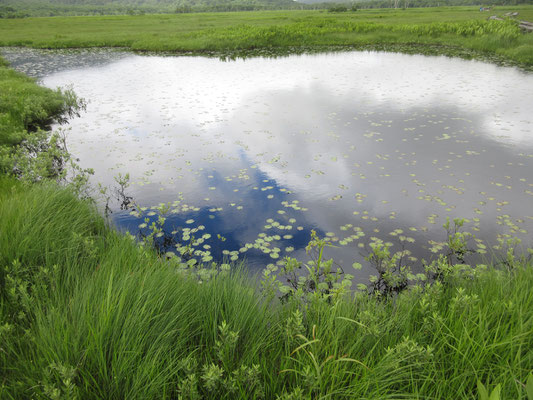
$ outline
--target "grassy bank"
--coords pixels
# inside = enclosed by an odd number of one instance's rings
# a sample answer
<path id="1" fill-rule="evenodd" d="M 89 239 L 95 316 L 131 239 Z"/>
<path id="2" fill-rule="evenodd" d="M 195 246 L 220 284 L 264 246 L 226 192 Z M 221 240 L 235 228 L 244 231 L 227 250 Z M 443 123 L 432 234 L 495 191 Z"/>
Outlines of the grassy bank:
<path id="1" fill-rule="evenodd" d="M 456 55 L 467 57 L 483 56 L 520 64 L 526 67 L 533 67 L 533 35 L 521 33 L 516 21 L 487 21 L 488 13 L 479 12 L 479 7 L 452 7 L 448 8 L 360 10 L 356 12 L 340 13 L 330 13 L 318 11 L 276 11 L 166 15 L 30 18 L 24 19 L 0 20 L 0 46 L 27 46 L 41 48 L 122 47 L 142 51 L 159 51 L 203 53 L 210 52 L 231 53 L 254 50 L 267 50 L 273 53 L 290 50 L 312 50 L 346 46 L 352 48 L 382 48 L 400 51 Z M 499 7 L 490 13 L 500 15 L 513 11 L 519 12 L 518 19 L 533 20 L 533 6 Z"/>
<path id="2" fill-rule="evenodd" d="M 0 398 L 76 398 L 85 399 L 118 398 L 251 399 L 365 398 L 370 399 L 399 398 L 476 399 L 478 379 L 492 389 L 501 383 L 502 399 L 527 399 L 524 385 L 533 364 L 533 294 L 530 289 L 533 278 L 533 268 L 517 264 L 510 270 L 481 269 L 473 276 L 456 277 L 427 288 L 415 287 L 392 300 L 380 300 L 362 293 L 337 298 L 333 303 L 319 297 L 308 301 L 268 302 L 258 291 L 256 285 L 242 274 L 220 274 L 200 284 L 192 275 L 181 273 L 151 252 L 106 228 L 91 203 L 83 202 L 67 190 L 47 185 L 7 189 L 4 185 L 0 222 L 1 305 Z"/>
<path id="3" fill-rule="evenodd" d="M 47 129 L 52 121 L 64 122 L 65 118 L 74 115 L 82 104 L 71 91 L 52 90 L 38 86 L 34 80 L 8 67 L 6 62 L 0 58 L 0 174 L 11 174 L 19 178 L 29 181 L 37 181 L 61 174 L 66 154 L 62 150 L 59 135 L 50 135 Z"/>
<path id="4" fill-rule="evenodd" d="M 34 80 L 9 68 L 6 62 L 0 58 L 0 145 L 15 146 L 28 136 L 28 132 L 33 132 L 47 127 L 52 120 L 68 115 L 72 102 L 72 96 L 68 93 L 64 93 L 59 90 L 53 91 L 36 85 Z"/>

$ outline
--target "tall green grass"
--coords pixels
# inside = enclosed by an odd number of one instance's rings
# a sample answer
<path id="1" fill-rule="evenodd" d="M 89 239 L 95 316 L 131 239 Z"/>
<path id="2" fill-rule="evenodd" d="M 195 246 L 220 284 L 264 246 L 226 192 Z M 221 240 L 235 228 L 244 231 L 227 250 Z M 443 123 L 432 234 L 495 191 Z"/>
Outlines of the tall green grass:
<path id="1" fill-rule="evenodd" d="M 225 54 L 253 50 L 267 50 L 273 53 L 302 50 L 319 50 L 325 47 L 373 48 L 426 53 L 431 45 L 431 52 L 468 57 L 493 56 L 502 61 L 511 61 L 527 67 L 533 66 L 531 34 L 521 33 L 516 20 L 488 21 L 486 13 L 480 13 L 478 7 L 450 7 L 443 8 L 396 10 L 363 10 L 345 14 L 325 13 L 317 11 L 269 11 L 238 13 L 215 13 L 168 15 L 83 17 L 32 18 L 16 20 L 0 20 L 0 46 L 27 46 L 41 48 L 120 47 L 141 51 L 159 51 L 203 53 L 214 52 Z M 520 19 L 533 19 L 533 6 L 526 5 L 518 7 L 503 7 L 495 9 L 493 13 L 501 15 L 509 11 L 518 11 Z"/>
<path id="2" fill-rule="evenodd" d="M 64 163 L 68 157 L 59 135 L 52 135 L 48 130 L 49 126 L 53 121 L 64 122 L 66 117 L 75 115 L 84 105 L 71 90 L 52 90 L 37 85 L 34 80 L 9 68 L 5 60 L 0 58 L 0 174 L 11 174 L 29 181 L 36 181 L 58 175 L 64 172 Z"/>
<path id="3" fill-rule="evenodd" d="M 533 366 L 533 268 L 522 264 L 511 270 L 480 269 L 475 279 L 466 276 L 453 278 L 443 284 L 413 288 L 390 300 L 380 300 L 362 293 L 342 297 L 332 303 L 318 299 L 305 302 L 293 300 L 283 303 L 264 299 L 253 279 L 241 272 L 222 274 L 201 283 L 192 275 L 184 274 L 152 252 L 106 228 L 91 203 L 81 202 L 66 189 L 43 185 L 16 188 L 3 200 L 0 212 L 0 249 L 2 270 L 1 303 L 0 395 L 4 398 L 179 398 L 235 399 L 270 398 L 404 398 L 475 399 L 478 379 L 489 388 L 501 383 L 503 399 L 525 399 L 524 384 Z"/>
<path id="4" fill-rule="evenodd" d="M 52 90 L 37 85 L 34 80 L 9 68 L 5 60 L 0 59 L 0 145 L 17 145 L 26 137 L 28 131 L 33 131 L 39 128 L 45 128 L 55 118 L 60 118 L 71 111 L 75 98 L 71 91 Z"/>

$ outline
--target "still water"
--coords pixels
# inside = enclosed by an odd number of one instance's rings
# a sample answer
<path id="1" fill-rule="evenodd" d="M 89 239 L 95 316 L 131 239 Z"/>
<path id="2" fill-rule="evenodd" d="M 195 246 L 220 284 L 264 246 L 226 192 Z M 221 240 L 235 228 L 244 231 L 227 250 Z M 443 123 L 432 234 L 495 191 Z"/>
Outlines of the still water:
<path id="1" fill-rule="evenodd" d="M 327 251 L 341 266 L 362 261 L 372 236 L 398 244 L 399 229 L 412 253 L 415 270 L 421 258 L 431 259 L 429 240 L 443 241 L 446 233 L 442 226 L 447 217 L 468 219 L 464 227 L 478 238 L 470 246 L 490 252 L 507 233 L 522 238 L 524 247 L 533 246 L 533 74 L 478 62 L 446 58 L 371 52 L 356 52 L 292 56 L 275 59 L 257 58 L 225 62 L 215 58 L 136 55 L 111 51 L 49 52 L 16 49 L 3 53 L 17 68 L 38 77 L 48 87 L 71 86 L 78 95 L 88 101 L 87 110 L 68 124 L 68 149 L 80 159 L 81 166 L 95 168 L 94 182 L 114 189 L 116 175 L 129 173 L 130 184 L 125 193 L 133 198 L 138 211 L 114 209 L 110 217 L 117 228 L 137 235 L 149 233 L 143 218 L 156 219 L 162 202 L 168 206 L 165 231 L 182 243 L 201 238 L 196 247 L 198 260 L 246 260 L 255 271 L 288 255 L 306 260 L 305 248 L 312 228 L 336 245 Z"/>

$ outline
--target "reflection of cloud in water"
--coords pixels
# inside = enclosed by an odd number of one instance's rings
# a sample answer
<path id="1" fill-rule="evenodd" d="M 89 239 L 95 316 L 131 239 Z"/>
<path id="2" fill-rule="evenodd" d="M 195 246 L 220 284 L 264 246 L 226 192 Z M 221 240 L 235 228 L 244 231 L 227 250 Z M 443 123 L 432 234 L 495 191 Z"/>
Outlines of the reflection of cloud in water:
<path id="1" fill-rule="evenodd" d="M 399 226 L 409 231 L 419 244 L 441 231 L 445 216 L 471 218 L 473 229 L 481 229 L 480 237 L 511 229 L 495 224 L 508 216 L 518 227 L 530 227 L 531 177 L 531 119 L 526 106 L 532 102 L 533 77 L 512 69 L 473 62 L 443 58 L 376 53 L 347 53 L 328 55 L 296 56 L 273 60 L 255 59 L 225 63 L 212 59 L 188 57 L 167 58 L 133 56 L 102 67 L 66 72 L 47 77 L 44 82 L 50 86 L 73 84 L 77 94 L 92 100 L 85 115 L 72 121 L 71 148 L 86 166 L 96 167 L 96 180 L 109 184 L 117 172 L 129 172 L 135 182 L 131 194 L 142 204 L 151 205 L 174 200 L 183 192 L 186 203 L 202 208 L 221 207 L 217 228 L 232 233 L 237 243 L 252 242 L 270 217 L 289 218 L 288 210 L 306 230 L 314 226 L 343 238 L 347 234 L 338 228 L 348 223 L 362 227 L 367 235 L 385 236 Z M 296 200 L 309 211 L 295 210 L 280 202 Z M 353 257 L 357 251 L 351 246 L 341 258 Z"/>
<path id="2" fill-rule="evenodd" d="M 285 102 L 274 94 L 265 102 L 277 105 L 271 111 L 272 115 L 280 116 L 289 104 L 297 104 L 286 119 L 250 116 L 247 126 L 253 126 L 273 132 L 271 140 L 264 140 L 264 135 L 253 134 L 247 143 L 250 148 L 260 148 L 267 154 L 281 154 L 279 161 L 273 163 L 261 162 L 261 157 L 255 157 L 261 169 L 281 184 L 297 193 L 305 193 L 304 199 L 311 210 L 321 210 L 320 227 L 337 222 L 335 216 L 341 220 L 361 208 L 371 211 L 375 216 L 383 217 L 394 211 L 400 212 L 398 218 L 415 226 L 424 226 L 426 217 L 433 212 L 475 218 L 474 206 L 485 199 L 479 193 L 488 190 L 495 193 L 495 188 L 486 189 L 497 175 L 513 174 L 518 168 L 509 168 L 507 162 L 515 157 L 511 151 L 472 135 L 478 125 L 476 116 L 470 116 L 477 121 L 468 122 L 459 117 L 460 113 L 452 108 L 433 107 L 430 115 L 422 109 L 400 112 L 389 106 L 385 107 L 386 112 L 376 112 L 365 121 L 357 111 L 361 106 L 346 98 L 339 98 L 333 102 L 317 87 L 312 96 L 305 96 L 306 101 L 296 102 L 302 93 L 284 94 Z M 518 190 L 502 194 L 511 203 L 516 203 L 515 213 L 522 216 L 530 213 L 527 203 L 519 202 L 523 195 Z M 303 141 L 290 124 L 291 119 L 313 126 L 303 130 Z M 422 136 L 411 134 L 413 122 L 426 124 Z M 331 122 L 321 110 L 336 109 L 335 119 Z M 362 207 L 354 201 L 354 193 L 362 193 Z M 487 162 L 504 164 L 492 171 Z M 451 139 L 440 140 L 447 131 Z M 417 200 L 431 196 L 431 202 Z M 432 126 L 431 117 L 439 122 Z M 392 122 L 377 125 L 376 121 Z M 350 124 L 336 124 L 348 120 Z M 334 133 L 333 139 L 327 132 Z M 237 113 L 242 119 L 244 113 Z M 369 135 L 373 132 L 380 135 Z"/>
<path id="3" fill-rule="evenodd" d="M 116 101 L 122 96 L 129 98 L 128 107 L 119 111 L 122 120 L 149 122 L 154 115 L 166 122 L 187 120 L 196 122 L 200 127 L 222 120 L 249 95 L 265 91 L 284 91 L 296 88 L 307 88 L 317 81 L 328 91 L 330 99 L 336 96 L 355 96 L 371 107 L 394 104 L 396 109 L 406 109 L 411 107 L 446 106 L 452 105 L 469 113 L 479 113 L 485 116 L 482 125 L 493 128 L 486 133 L 495 137 L 501 133 L 509 135 L 516 141 L 530 141 L 529 107 L 533 85 L 533 77 L 511 68 L 504 68 L 478 62 L 444 58 L 368 52 L 297 56 L 278 59 L 254 59 L 225 62 L 201 57 L 148 57 L 134 56 L 104 67 L 68 72 L 45 78 L 45 83 L 50 86 L 63 85 L 67 82 L 73 83 L 78 91 L 83 84 L 91 88 L 93 82 L 114 90 L 100 94 L 100 103 L 107 103 L 109 107 L 100 107 L 102 113 L 117 114 Z M 498 130 L 514 127 L 511 132 Z"/>

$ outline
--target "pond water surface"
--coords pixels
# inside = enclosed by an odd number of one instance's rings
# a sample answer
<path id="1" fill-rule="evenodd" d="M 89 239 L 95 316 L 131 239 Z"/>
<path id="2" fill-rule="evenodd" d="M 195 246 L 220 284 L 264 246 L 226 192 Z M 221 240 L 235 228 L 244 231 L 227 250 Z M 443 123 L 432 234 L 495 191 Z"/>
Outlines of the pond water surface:
<path id="1" fill-rule="evenodd" d="M 429 240 L 445 240 L 445 218 L 467 218 L 465 229 L 472 232 L 488 252 L 506 235 L 519 236 L 527 248 L 533 240 L 533 75 L 515 69 L 456 59 L 370 52 L 356 52 L 292 56 L 275 59 L 256 58 L 226 62 L 213 58 L 134 55 L 122 52 L 88 51 L 77 53 L 6 50 L 4 55 L 19 69 L 36 76 L 48 87 L 71 86 L 78 95 L 89 101 L 86 112 L 69 122 L 68 149 L 78 157 L 82 166 L 95 168 L 94 182 L 113 188 L 116 175 L 130 173 L 130 185 L 126 190 L 143 213 L 115 208 L 110 217 L 117 228 L 136 234 L 148 232 L 143 218 L 156 219 L 161 202 L 169 205 L 165 229 L 183 243 L 196 237 L 199 260 L 247 259 L 249 267 L 256 270 L 290 255 L 305 260 L 305 250 L 312 228 L 336 245 L 328 251 L 342 266 L 363 260 L 366 245 L 374 236 L 397 244 L 399 230 L 408 237 L 407 246 L 416 258 L 431 258 Z"/>

